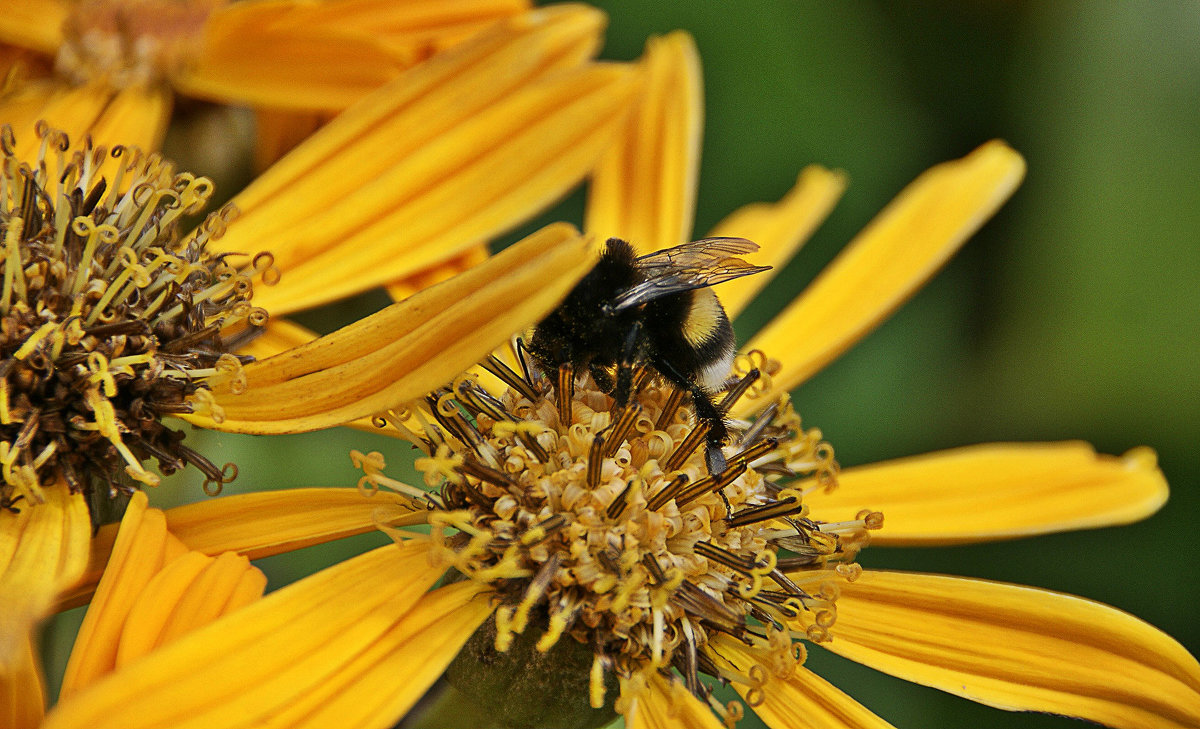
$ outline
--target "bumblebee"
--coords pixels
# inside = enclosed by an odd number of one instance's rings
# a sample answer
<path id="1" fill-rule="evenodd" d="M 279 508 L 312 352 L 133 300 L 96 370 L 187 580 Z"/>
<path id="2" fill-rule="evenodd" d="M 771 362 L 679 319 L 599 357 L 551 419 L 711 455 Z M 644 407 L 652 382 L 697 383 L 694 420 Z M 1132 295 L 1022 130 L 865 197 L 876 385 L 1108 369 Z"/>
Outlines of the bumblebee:
<path id="1" fill-rule="evenodd" d="M 730 320 L 710 286 L 770 269 L 752 265 L 736 256 L 759 250 L 757 244 L 741 238 L 707 238 L 638 257 L 629 242 L 610 237 L 595 267 L 574 287 L 561 304 L 535 327 L 528 348 L 535 362 L 548 373 L 570 364 L 574 373 L 587 366 L 601 387 L 613 393 L 618 407 L 628 403 L 634 366 L 645 364 L 692 397 L 697 420 L 707 426 L 707 465 L 713 474 L 724 470 L 725 461 L 720 449 L 728 435 L 723 414 L 712 398 L 724 388 L 733 363 L 735 340 Z"/>

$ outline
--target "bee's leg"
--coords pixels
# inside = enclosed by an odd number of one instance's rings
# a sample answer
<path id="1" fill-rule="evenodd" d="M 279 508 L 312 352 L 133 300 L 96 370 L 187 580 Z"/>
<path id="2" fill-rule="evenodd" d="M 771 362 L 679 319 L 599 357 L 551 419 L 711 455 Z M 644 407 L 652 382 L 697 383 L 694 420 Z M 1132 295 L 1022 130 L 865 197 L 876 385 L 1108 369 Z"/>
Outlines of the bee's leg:
<path id="1" fill-rule="evenodd" d="M 605 367 L 598 363 L 594 362 L 589 366 L 589 370 L 598 388 L 607 393 L 613 393 L 615 386 L 615 381 L 612 374 Z"/>
<path id="2" fill-rule="evenodd" d="M 631 393 L 634 365 L 640 357 L 639 344 L 644 342 L 644 324 L 640 321 L 635 321 L 627 334 L 623 345 L 621 358 L 617 365 L 616 387 L 614 397 L 617 406 L 622 407 L 628 404 Z"/>
<path id="3" fill-rule="evenodd" d="M 723 413 L 712 400 L 712 396 L 701 386 L 684 375 L 667 360 L 660 357 L 653 357 L 652 363 L 658 372 L 673 383 L 677 388 L 688 391 L 692 395 L 693 408 L 698 422 L 708 426 L 706 441 L 706 461 L 710 474 L 717 474 L 725 470 L 727 463 L 721 448 L 725 442 L 728 432 Z"/>

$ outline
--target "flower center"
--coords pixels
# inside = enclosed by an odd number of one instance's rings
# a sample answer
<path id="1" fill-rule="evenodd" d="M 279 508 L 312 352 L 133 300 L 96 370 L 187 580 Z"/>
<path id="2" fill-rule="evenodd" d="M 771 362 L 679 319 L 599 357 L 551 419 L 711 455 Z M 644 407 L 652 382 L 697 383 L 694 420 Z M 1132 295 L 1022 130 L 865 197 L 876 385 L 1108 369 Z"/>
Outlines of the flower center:
<path id="1" fill-rule="evenodd" d="M 74 4 L 63 28 L 64 40 L 56 60 L 58 70 L 77 83 L 99 80 L 118 88 L 164 81 L 190 64 L 201 48 L 205 23 L 212 12 L 225 4 L 224 0 L 83 0 Z"/>
<path id="2" fill-rule="evenodd" d="M 209 240 L 221 234 L 236 212 L 228 206 L 212 214 L 188 236 L 178 234 L 181 217 L 201 211 L 214 188 L 209 179 L 175 171 L 163 158 L 120 147 L 71 146 L 63 133 L 39 125 L 41 151 L 32 163 L 17 158 L 11 128 L 0 131 L 3 168 L 0 172 L 0 231 L 3 237 L 0 301 L 0 507 L 16 510 L 18 502 L 39 503 L 47 486 L 58 482 L 90 495 L 94 519 L 104 498 L 131 493 L 135 482 L 154 485 L 159 479 L 141 464 L 152 457 L 165 474 L 192 463 L 205 472 L 207 491 L 233 478 L 232 463 L 223 470 L 182 444 L 183 433 L 164 426 L 161 416 L 213 409 L 207 388 L 218 382 L 245 387 L 240 361 L 220 334 L 228 326 L 262 327 L 267 313 L 250 305 L 252 271 L 240 272 L 206 249 Z M 254 270 L 269 270 L 270 255 L 255 257 Z"/>
<path id="3" fill-rule="evenodd" d="M 858 574 L 853 560 L 882 516 L 867 512 L 851 523 L 825 524 L 812 520 L 803 501 L 806 491 L 788 484 L 799 475 L 813 476 L 809 488 L 832 487 L 838 469 L 832 451 L 816 429 L 804 429 L 787 399 L 764 408 L 753 422 L 732 421 L 724 471 L 709 474 L 704 453 L 705 427 L 698 426 L 687 396 L 648 370 L 637 372 L 632 403 L 621 408 L 586 375 L 558 378 L 574 392 L 563 398 L 545 376 L 519 375 L 494 357 L 484 366 L 507 385 L 501 392 L 468 375 L 428 397 L 423 406 L 385 417 L 427 455 L 416 462 L 433 492 L 424 492 L 383 478 L 368 465 L 365 480 L 399 489 L 425 510 L 436 552 L 463 575 L 493 587 L 500 603 L 495 613 L 496 649 L 504 652 L 529 625 L 543 629 L 535 647 L 544 652 L 566 635 L 593 650 L 590 704 L 603 706 L 606 674 L 616 674 L 624 693 L 648 672 L 675 666 L 689 691 L 708 701 L 710 692 L 700 673 L 759 687 L 770 674 L 790 673 L 803 654 L 796 640 L 825 640 L 834 618 L 835 580 Z M 756 395 L 776 364 L 755 352 L 739 359 L 740 376 L 720 406 L 727 410 L 740 395 Z"/>

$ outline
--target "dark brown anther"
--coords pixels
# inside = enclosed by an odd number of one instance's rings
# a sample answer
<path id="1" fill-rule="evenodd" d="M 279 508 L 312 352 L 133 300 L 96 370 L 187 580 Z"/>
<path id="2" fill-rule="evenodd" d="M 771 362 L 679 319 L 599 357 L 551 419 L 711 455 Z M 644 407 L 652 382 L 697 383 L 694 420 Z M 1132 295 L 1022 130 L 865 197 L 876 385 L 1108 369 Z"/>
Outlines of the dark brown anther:
<path id="1" fill-rule="evenodd" d="M 730 463 L 735 463 L 740 462 L 748 465 L 757 459 L 769 453 L 777 448 L 778 444 L 778 440 L 772 437 L 761 440 L 745 449 L 728 459 Z"/>
<path id="2" fill-rule="evenodd" d="M 664 430 L 673 422 L 674 417 L 686 394 L 684 390 L 676 388 L 671 390 L 671 393 L 660 412 L 659 416 L 655 423 L 655 429 L 660 430 Z"/>
<path id="3" fill-rule="evenodd" d="M 651 511 L 656 511 L 664 506 L 677 496 L 689 482 L 688 475 L 681 473 L 674 477 L 671 481 L 649 500 L 647 504 L 647 509 Z"/>
<path id="4" fill-rule="evenodd" d="M 754 562 L 748 558 L 736 554 L 705 541 L 700 541 L 693 545 L 693 550 L 698 554 L 738 572 L 749 575 L 756 566 Z"/>
<path id="5" fill-rule="evenodd" d="M 614 499 L 606 509 L 606 514 L 609 519 L 615 520 L 620 518 L 627 506 L 627 502 L 628 496 L 634 486 L 634 481 L 630 481 L 622 491 Z"/>
<path id="6" fill-rule="evenodd" d="M 535 401 L 538 395 L 527 381 L 500 359 L 493 355 L 489 355 L 481 364 L 484 368 L 506 384 L 519 392 L 528 400 Z"/>
<path id="7" fill-rule="evenodd" d="M 604 457 L 611 457 L 625 440 L 641 413 L 642 409 L 638 403 L 630 403 L 621 410 L 617 418 L 603 433 L 607 445 L 604 452 Z"/>
<path id="8" fill-rule="evenodd" d="M 688 458 L 705 439 L 709 429 L 708 424 L 700 424 L 692 429 L 667 460 L 662 469 L 668 472 L 676 470 L 684 464 Z"/>
<path id="9" fill-rule="evenodd" d="M 472 459 L 467 459 L 456 469 L 461 473 L 492 484 L 516 496 L 519 500 L 523 500 L 524 494 L 518 483 L 507 474 L 499 470 L 490 467 Z"/>
<path id="10" fill-rule="evenodd" d="M 741 378 L 728 390 L 726 395 L 717 407 L 720 413 L 724 414 L 729 411 L 741 396 L 760 378 L 761 372 L 756 368 L 750 370 L 745 376 Z"/>
<path id="11" fill-rule="evenodd" d="M 662 569 L 656 558 L 651 554 L 647 553 L 643 557 L 641 561 L 643 565 L 647 570 L 653 581 L 653 585 L 663 585 L 667 580 L 666 574 Z"/>
<path id="12" fill-rule="evenodd" d="M 604 433 L 599 433 L 594 435 L 590 446 L 586 476 L 586 482 L 589 489 L 594 489 L 598 487 L 601 478 L 604 459 L 605 445 L 605 437 Z"/>
<path id="13" fill-rule="evenodd" d="M 746 463 L 738 463 L 729 467 L 716 476 L 709 476 L 694 483 L 676 498 L 677 505 L 681 508 L 692 501 L 710 492 L 717 492 L 729 485 L 747 471 Z"/>
<path id="14" fill-rule="evenodd" d="M 789 497 L 784 500 L 747 508 L 732 515 L 726 520 L 726 524 L 732 528 L 743 526 L 799 513 L 803 511 L 803 505 L 794 497 Z"/>
<path id="15" fill-rule="evenodd" d="M 565 428 L 572 424 L 572 406 L 574 391 L 574 373 L 573 366 L 569 363 L 564 363 L 558 368 L 557 407 L 560 424 Z"/>
<path id="16" fill-rule="evenodd" d="M 671 599 L 682 607 L 687 613 L 691 614 L 716 626 L 720 626 L 726 631 L 740 627 L 743 623 L 742 617 L 720 601 L 691 582 L 684 580 L 679 586 Z"/>

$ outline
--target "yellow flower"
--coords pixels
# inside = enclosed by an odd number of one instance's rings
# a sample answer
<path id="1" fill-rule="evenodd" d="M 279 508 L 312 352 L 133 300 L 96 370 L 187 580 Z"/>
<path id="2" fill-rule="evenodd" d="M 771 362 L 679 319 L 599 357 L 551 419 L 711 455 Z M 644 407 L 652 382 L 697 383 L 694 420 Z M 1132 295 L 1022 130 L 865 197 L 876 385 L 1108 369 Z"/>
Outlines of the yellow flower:
<path id="1" fill-rule="evenodd" d="M 227 552 L 212 557 L 189 549 L 168 530 L 162 511 L 148 508 L 145 493 L 134 494 L 117 532 L 111 562 L 80 629 L 59 696 L 67 697 L 149 652 L 261 598 L 267 578 L 243 556 Z M 38 726 L 44 713 L 45 697 L 33 641 L 27 638 L 18 657 L 17 669 L 0 677 L 0 724 L 13 729 Z"/>
<path id="2" fill-rule="evenodd" d="M 733 719 L 739 710 L 704 701 L 702 673 L 730 680 L 762 719 L 776 727 L 884 727 L 886 722 L 799 664 L 807 639 L 881 670 L 1002 708 L 1056 712 L 1120 727 L 1200 725 L 1200 665 L 1171 638 L 1126 613 L 1080 598 L 1027 587 L 936 575 L 862 570 L 852 563 L 870 528 L 875 544 L 951 544 L 1126 522 L 1157 510 L 1167 487 L 1148 450 L 1102 457 L 1083 444 L 985 445 L 837 472 L 827 446 L 777 397 L 849 347 L 917 288 L 1016 188 L 1025 167 L 1017 153 L 995 141 L 920 176 L 860 234 L 809 289 L 748 345 L 761 375 L 733 406 L 731 472 L 708 478 L 680 400 L 655 381 L 642 382 L 637 408 L 611 410 L 611 399 L 581 379 L 568 407 L 545 384 L 487 362 L 512 388 L 497 395 L 468 374 L 435 384 L 429 400 L 387 418 L 427 454 L 420 464 L 432 490 L 399 483 L 383 476 L 378 456 L 359 456 L 367 481 L 395 492 L 389 499 L 369 499 L 398 541 L 309 577 L 152 653 L 63 700 L 45 723 L 50 727 L 258 726 L 389 726 L 412 707 L 491 615 L 493 627 L 470 641 L 492 661 L 522 649 L 530 657 L 550 649 L 559 669 L 582 652 L 583 665 L 541 696 L 521 697 L 527 709 L 568 697 L 595 706 L 614 698 L 629 727 L 720 726 L 713 709 Z M 696 137 L 672 126 L 698 108 L 695 58 L 685 37 L 673 36 L 651 48 L 645 104 L 653 123 L 630 124 L 623 148 L 652 150 L 649 183 L 633 164 L 602 165 L 595 190 L 641 190 L 626 203 L 594 198 L 593 211 L 606 205 L 612 231 L 632 235 L 635 218 L 667 210 L 651 245 L 671 245 L 687 234 L 676 213 L 689 209 Z M 840 176 L 811 168 L 781 205 L 745 208 L 720 227 L 759 239 L 768 261 L 785 257 L 841 188 Z M 494 722 L 510 702 L 476 697 Z M 451 565 L 468 578 L 430 590 Z M 735 311 L 748 296 L 735 290 L 723 296 Z M 419 522 L 431 525 L 428 536 L 399 529 Z M 813 474 L 797 483 L 775 480 L 796 473 Z M 527 686 L 548 674 L 532 670 Z"/>
<path id="3" fill-rule="evenodd" d="M 178 442 L 181 435 L 162 424 L 162 416 L 179 415 L 214 428 L 256 432 L 297 432 L 340 424 L 407 401 L 434 386 L 439 374 L 425 364 L 425 352 L 442 349 L 457 368 L 467 367 L 504 340 L 507 332 L 548 311 L 589 264 L 582 240 L 569 226 L 551 226 L 462 277 L 276 358 L 245 365 L 227 351 L 242 341 L 238 326 L 261 324 L 264 308 L 275 316 L 390 282 L 456 265 L 481 243 L 539 210 L 581 180 L 613 137 L 639 81 L 627 65 L 590 63 L 605 18 L 586 6 L 559 6 L 507 20 L 402 75 L 354 105 L 190 234 L 177 234 L 179 215 L 200 208 L 212 185 L 130 147 L 91 146 L 42 127 L 33 152 L 24 156 L 10 134 L 4 137 L 3 214 L 3 384 L 0 393 L 4 482 L 0 490 L 0 674 L 12 664 L 34 623 L 51 608 L 87 599 L 111 547 L 112 532 L 102 529 L 93 540 L 84 494 L 91 485 L 97 503 L 158 478 L 140 464 L 154 456 L 167 471 L 197 462 L 215 482 L 223 472 Z M 320 540 L 271 513 L 274 531 L 234 518 L 244 529 L 232 535 L 203 517 L 192 539 L 217 553 L 235 548 L 257 556 Z M 325 511 L 346 511 L 345 494 L 320 492 L 311 496 Z M 361 505 L 354 528 L 331 516 L 332 535 L 370 527 Z M 273 318 L 260 339 L 277 339 L 290 325 Z M 275 266 L 242 254 L 271 249 Z M 307 526 L 315 516 L 292 511 Z"/>
<path id="4" fill-rule="evenodd" d="M 0 41 L 13 47 L 4 69 L 9 80 L 0 98 L 0 117 L 22 137 L 41 119 L 79 139 L 90 133 L 97 142 L 158 149 L 176 94 L 262 109 L 260 134 L 278 148 L 296 133 L 295 124 L 313 126 L 296 116 L 298 112 L 336 113 L 437 51 L 466 39 L 492 22 L 528 11 L 526 0 L 471 0 L 446 4 L 424 0 L 330 0 L 326 2 L 258 0 L 234 3 L 208 0 L 7 0 L 0 14 Z"/>

